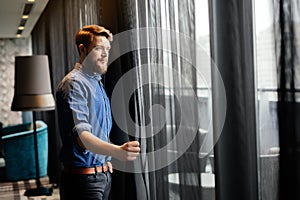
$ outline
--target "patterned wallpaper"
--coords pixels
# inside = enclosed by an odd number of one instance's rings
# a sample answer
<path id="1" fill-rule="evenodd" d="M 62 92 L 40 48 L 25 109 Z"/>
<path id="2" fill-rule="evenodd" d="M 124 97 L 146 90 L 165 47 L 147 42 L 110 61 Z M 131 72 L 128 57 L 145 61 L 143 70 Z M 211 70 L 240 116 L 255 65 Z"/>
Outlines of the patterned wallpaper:
<path id="1" fill-rule="evenodd" d="M 15 56 L 31 55 L 32 51 L 31 38 L 21 38 L 17 39 L 0 39 L 0 122 L 2 122 L 4 126 L 22 123 L 22 116 L 21 112 L 13 112 L 10 110 L 13 97 L 14 93 L 14 66 Z"/>

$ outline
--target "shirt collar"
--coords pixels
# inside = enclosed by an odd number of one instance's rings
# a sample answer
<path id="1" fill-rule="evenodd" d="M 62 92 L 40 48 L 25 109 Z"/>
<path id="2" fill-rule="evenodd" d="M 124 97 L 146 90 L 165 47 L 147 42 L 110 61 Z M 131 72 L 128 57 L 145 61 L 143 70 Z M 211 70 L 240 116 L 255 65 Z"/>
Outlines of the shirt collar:
<path id="1" fill-rule="evenodd" d="M 92 72 L 81 66 L 83 65 L 80 63 L 76 63 L 74 67 L 74 69 L 81 71 L 82 73 L 91 78 L 93 78 L 97 80 L 98 82 L 101 81 L 102 78 L 100 74 L 95 72 Z"/>

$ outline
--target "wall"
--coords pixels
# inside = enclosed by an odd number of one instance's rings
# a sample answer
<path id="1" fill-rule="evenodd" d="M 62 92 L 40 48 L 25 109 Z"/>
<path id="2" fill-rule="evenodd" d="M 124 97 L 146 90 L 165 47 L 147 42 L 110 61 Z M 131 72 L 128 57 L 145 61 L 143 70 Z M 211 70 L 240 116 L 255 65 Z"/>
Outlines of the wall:
<path id="1" fill-rule="evenodd" d="M 12 112 L 10 109 L 14 93 L 14 66 L 15 56 L 31 55 L 32 51 L 31 38 L 21 38 L 19 39 L 0 39 L 0 122 L 2 122 L 4 126 L 21 123 L 22 121 L 22 116 L 21 112 Z"/>

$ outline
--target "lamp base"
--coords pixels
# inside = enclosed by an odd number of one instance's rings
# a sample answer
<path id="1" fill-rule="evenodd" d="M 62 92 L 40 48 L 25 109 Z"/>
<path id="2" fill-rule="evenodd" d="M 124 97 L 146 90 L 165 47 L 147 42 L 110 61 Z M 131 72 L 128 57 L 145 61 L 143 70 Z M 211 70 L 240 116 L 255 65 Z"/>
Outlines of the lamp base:
<path id="1" fill-rule="evenodd" d="M 52 188 L 39 187 L 37 188 L 30 189 L 26 191 L 25 191 L 24 195 L 27 196 L 51 196 L 53 191 Z"/>

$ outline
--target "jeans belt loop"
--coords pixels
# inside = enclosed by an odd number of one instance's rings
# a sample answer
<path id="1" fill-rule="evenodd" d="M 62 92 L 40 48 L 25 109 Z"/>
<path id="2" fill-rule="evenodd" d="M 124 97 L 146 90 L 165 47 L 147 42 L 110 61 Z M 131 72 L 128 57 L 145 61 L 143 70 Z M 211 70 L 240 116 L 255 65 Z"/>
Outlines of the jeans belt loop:
<path id="1" fill-rule="evenodd" d="M 95 176 L 98 174 L 98 170 L 96 165 L 94 166 L 95 170 Z"/>
<path id="2" fill-rule="evenodd" d="M 105 173 L 104 166 L 104 164 L 101 164 L 102 172 L 103 173 Z"/>

